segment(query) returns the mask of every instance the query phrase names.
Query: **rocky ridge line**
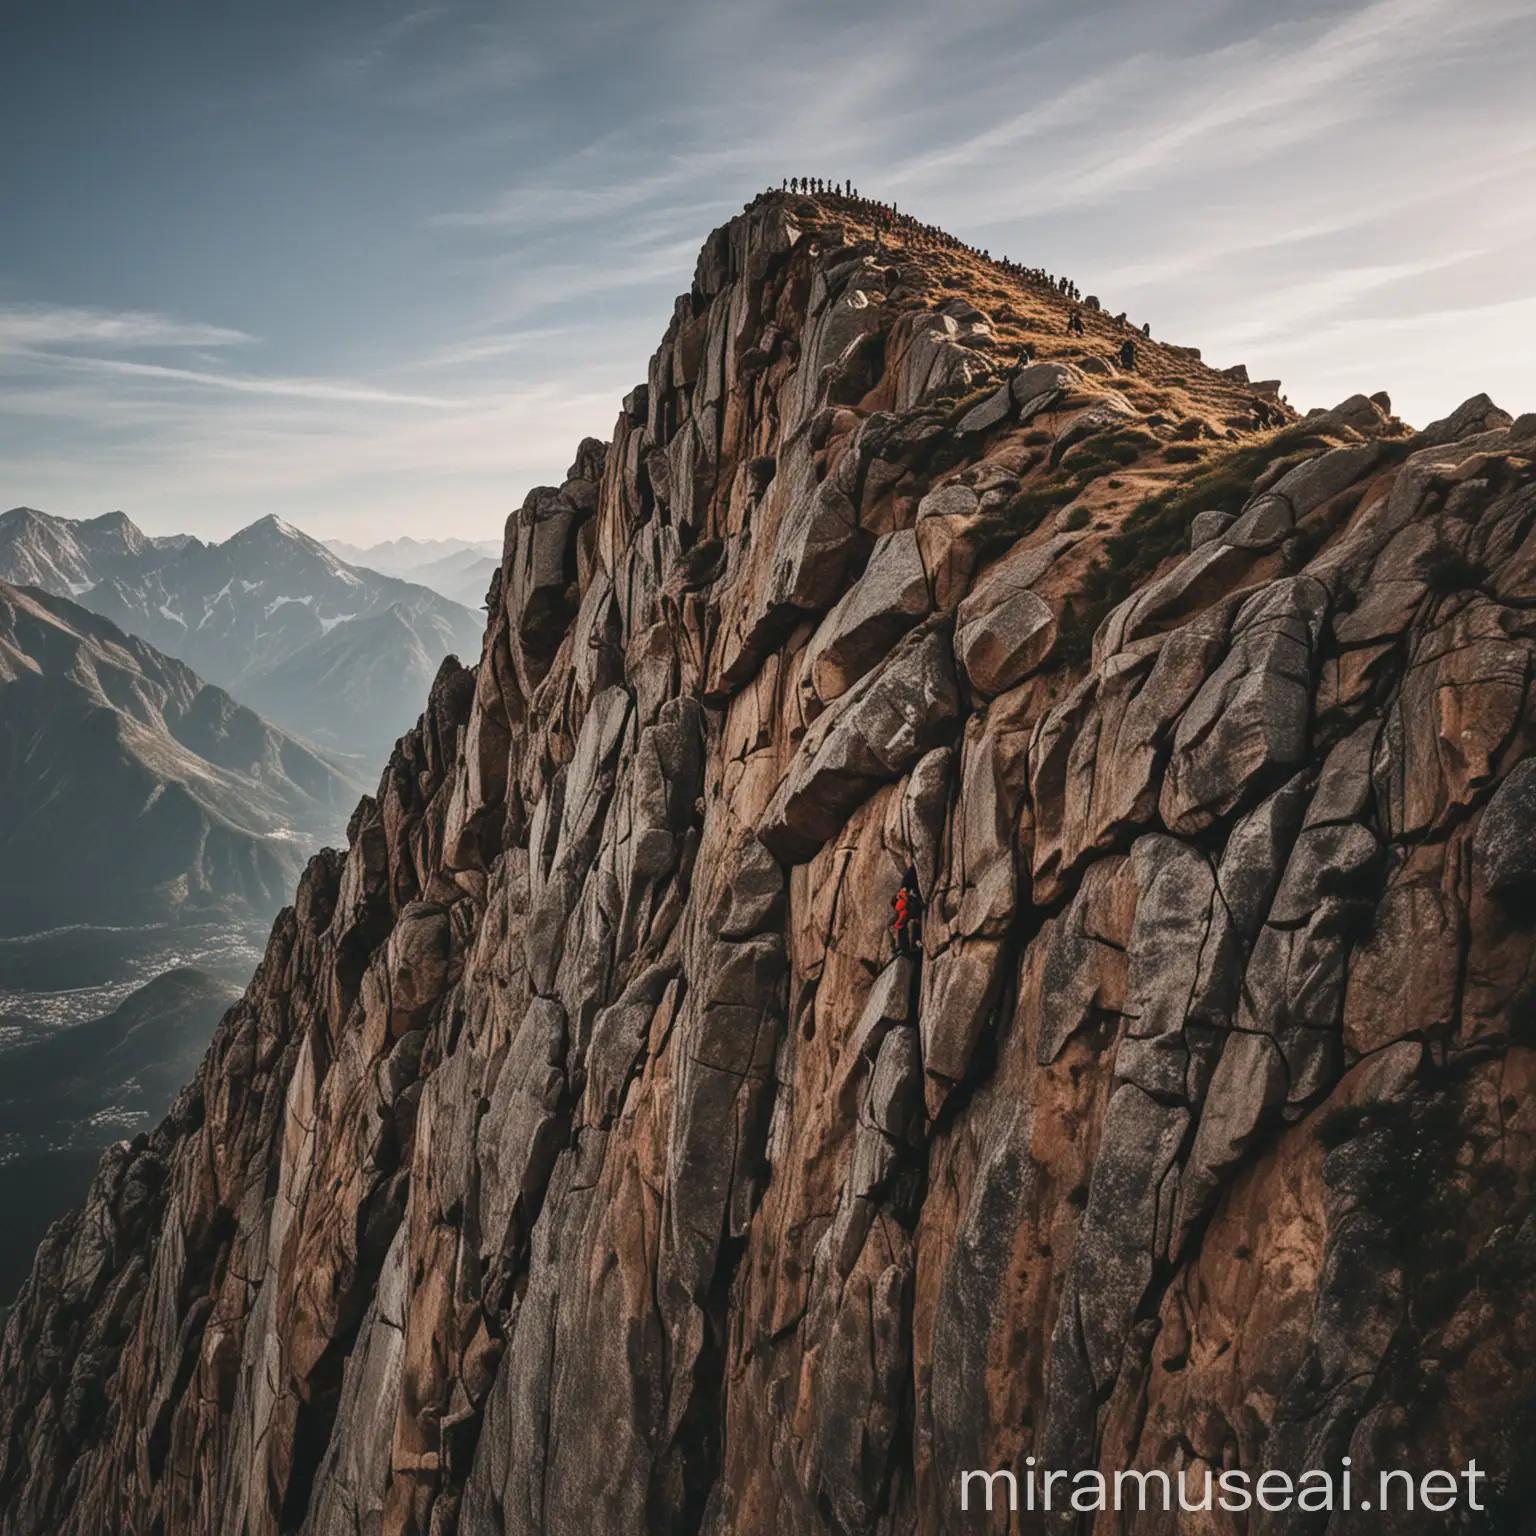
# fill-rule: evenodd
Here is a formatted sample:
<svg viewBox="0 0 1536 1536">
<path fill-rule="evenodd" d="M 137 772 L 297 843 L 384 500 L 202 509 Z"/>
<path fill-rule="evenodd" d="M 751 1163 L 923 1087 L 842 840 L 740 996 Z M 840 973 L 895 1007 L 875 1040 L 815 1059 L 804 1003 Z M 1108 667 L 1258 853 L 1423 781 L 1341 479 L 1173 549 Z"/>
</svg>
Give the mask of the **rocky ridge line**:
<svg viewBox="0 0 1536 1536">
<path fill-rule="evenodd" d="M 1483 1464 L 1506 1511 L 1526 1509 L 1536 1223 L 1532 1210 L 1532 646 L 1536 628 L 1536 416 L 1515 421 L 1480 397 L 1420 434 L 1366 397 L 1300 421 L 1183 350 L 1147 342 L 1131 374 L 1065 330 L 1066 304 L 949 250 L 906 251 L 828 202 L 771 194 L 714 234 L 610 445 L 585 442 L 563 486 L 535 491 L 511 518 L 478 666 L 443 665 L 425 713 L 349 826 L 348 848 L 313 860 L 254 980 L 164 1125 L 106 1158 L 86 1208 L 52 1230 L 0 1345 L 0 1525 L 6 1532 L 586 1532 L 933 1532 L 988 1528 L 957 1508 L 960 1469 L 1011 1466 L 1215 1468 Z M 889 901 L 910 868 L 926 907 L 920 956 L 895 952 Z M 1324 1529 L 1297 1516 L 1250 1519 L 1253 1535 Z M 1095 1531 L 1168 1531 L 1152 1517 L 1102 1516 Z"/>
</svg>

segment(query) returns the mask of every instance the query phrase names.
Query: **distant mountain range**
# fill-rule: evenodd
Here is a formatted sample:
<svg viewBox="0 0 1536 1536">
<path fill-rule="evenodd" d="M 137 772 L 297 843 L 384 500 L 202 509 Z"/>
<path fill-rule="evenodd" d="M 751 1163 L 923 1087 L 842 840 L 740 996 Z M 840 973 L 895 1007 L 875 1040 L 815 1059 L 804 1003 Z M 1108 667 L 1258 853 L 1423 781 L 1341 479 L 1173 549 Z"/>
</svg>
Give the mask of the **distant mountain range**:
<svg viewBox="0 0 1536 1536">
<path fill-rule="evenodd" d="M 219 911 L 240 919 L 270 915 L 282 902 L 315 845 L 339 837 L 361 785 L 356 770 L 318 755 L 145 641 L 66 598 L 0 583 L 0 869 L 0 933 L 33 933 L 69 924 L 137 924 L 192 919 Z"/>
<path fill-rule="evenodd" d="M 454 538 L 420 540 L 407 536 L 364 546 L 333 539 L 324 541 L 327 548 L 348 563 L 360 565 L 391 575 L 401 576 L 464 554 L 499 559 L 502 549 L 501 540 L 469 540 Z"/>
<path fill-rule="evenodd" d="M 10 1235 L 13 1260 L 0 1260 L 0 1304 L 9 1298 L 48 1222 L 82 1197 L 102 1146 L 158 1118 L 196 1067 L 215 1023 L 248 975 L 268 924 L 317 846 L 340 842 L 353 807 L 416 716 L 445 655 L 478 660 L 484 616 L 476 613 L 498 561 L 465 541 L 401 542 L 378 551 L 399 573 L 352 563 L 276 517 L 267 517 L 220 543 L 147 535 L 122 513 L 75 521 L 20 507 L 0 516 L 0 1151 L 0 1227 Z M 420 565 L 430 582 L 400 579 Z"/>
<path fill-rule="evenodd" d="M 492 575 L 500 565 L 502 549 L 499 541 L 419 540 L 405 537 L 362 548 L 337 540 L 325 541 L 327 548 L 345 562 L 421 584 L 473 610 L 483 607 Z"/>
<path fill-rule="evenodd" d="M 0 515 L 0 579 L 72 599 L 194 668 L 204 678 L 258 708 L 277 724 L 354 758 L 371 774 L 381 765 L 398 735 L 414 722 L 426 689 L 445 654 L 477 658 L 484 621 L 467 607 L 424 585 L 351 564 L 275 515 L 264 518 L 218 544 L 189 536 L 149 537 L 120 512 L 78 522 L 22 507 Z"/>
</svg>

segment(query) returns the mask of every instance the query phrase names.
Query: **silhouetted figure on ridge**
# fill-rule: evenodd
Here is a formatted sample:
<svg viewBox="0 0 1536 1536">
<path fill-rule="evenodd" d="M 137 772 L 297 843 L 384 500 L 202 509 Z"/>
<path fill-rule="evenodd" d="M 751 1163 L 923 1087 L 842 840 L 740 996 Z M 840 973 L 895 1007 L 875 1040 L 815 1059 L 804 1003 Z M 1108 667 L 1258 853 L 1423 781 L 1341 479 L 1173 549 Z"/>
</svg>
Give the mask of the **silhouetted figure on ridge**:
<svg viewBox="0 0 1536 1536">
<path fill-rule="evenodd" d="M 1068 334 L 1080 337 L 1086 334 L 1081 310 L 1074 308 L 1069 317 L 1066 328 Z"/>
<path fill-rule="evenodd" d="M 1137 352 L 1134 340 L 1127 338 L 1122 344 L 1120 350 L 1119 361 L 1121 368 L 1130 371 L 1135 370 Z"/>
</svg>

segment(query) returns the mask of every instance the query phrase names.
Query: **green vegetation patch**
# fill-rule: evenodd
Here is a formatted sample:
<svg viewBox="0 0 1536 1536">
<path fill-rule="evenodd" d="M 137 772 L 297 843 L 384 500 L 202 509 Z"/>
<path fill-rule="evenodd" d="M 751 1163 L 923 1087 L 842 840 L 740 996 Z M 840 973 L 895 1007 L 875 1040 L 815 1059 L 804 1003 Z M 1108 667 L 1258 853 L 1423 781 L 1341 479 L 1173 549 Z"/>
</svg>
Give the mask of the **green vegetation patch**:
<svg viewBox="0 0 1536 1536">
<path fill-rule="evenodd" d="M 1061 459 L 1060 468 L 1077 478 L 1080 488 L 1110 467 L 1127 467 L 1136 462 L 1146 450 L 1156 448 L 1159 442 L 1152 434 L 1138 428 L 1134 428 L 1092 436 L 1071 447 Z"/>
<path fill-rule="evenodd" d="M 982 560 L 990 559 L 1010 548 L 1020 539 L 1038 528 L 1045 519 L 1073 500 L 1078 489 L 1070 480 L 1022 490 L 996 512 L 982 519 L 978 527 L 978 552 Z"/>
<path fill-rule="evenodd" d="M 1189 525 L 1200 511 L 1217 510 L 1236 514 L 1248 499 L 1253 483 L 1278 456 L 1298 454 L 1306 458 L 1331 446 L 1304 425 L 1295 426 L 1267 441 L 1235 448 L 1207 462 L 1197 471 L 1138 505 L 1105 544 L 1103 557 L 1086 571 L 1080 601 L 1066 605 L 1054 654 L 1064 665 L 1075 666 L 1089 659 L 1094 632 L 1108 612 L 1135 591 L 1164 561 L 1187 547 Z"/>
</svg>

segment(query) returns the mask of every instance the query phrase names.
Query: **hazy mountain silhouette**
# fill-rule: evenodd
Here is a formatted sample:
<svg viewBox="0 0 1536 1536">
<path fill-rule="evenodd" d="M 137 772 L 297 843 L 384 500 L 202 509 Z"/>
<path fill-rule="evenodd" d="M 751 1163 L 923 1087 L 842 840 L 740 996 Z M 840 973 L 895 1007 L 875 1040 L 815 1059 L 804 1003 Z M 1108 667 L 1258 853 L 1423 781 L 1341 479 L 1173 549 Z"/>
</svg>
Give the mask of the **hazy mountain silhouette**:
<svg viewBox="0 0 1536 1536">
<path fill-rule="evenodd" d="M 322 544 L 272 515 L 212 545 L 189 536 L 151 538 L 120 513 L 78 522 L 19 507 L 0 516 L 0 579 L 71 598 L 193 667 L 203 677 L 262 709 L 277 725 L 300 732 L 325 724 L 318 739 L 354 756 L 370 773 L 382 763 L 397 736 L 414 722 L 423 695 L 444 655 L 477 656 L 483 621 L 466 607 L 429 588 L 346 564 Z M 360 679 L 335 664 L 339 655 L 362 656 L 365 648 L 346 635 L 349 625 L 395 609 L 395 623 L 366 630 L 375 644 L 386 635 L 395 648 L 387 653 L 368 652 L 369 679 Z"/>
<path fill-rule="evenodd" d="M 32 932 L 75 923 L 144 923 L 224 911 L 243 918 L 276 910 L 315 845 L 339 835 L 360 782 L 352 770 L 321 757 L 196 675 L 190 668 L 69 600 L 0 583 L 0 861 L 8 871 L 0 890 L 0 932 Z"/>
</svg>

